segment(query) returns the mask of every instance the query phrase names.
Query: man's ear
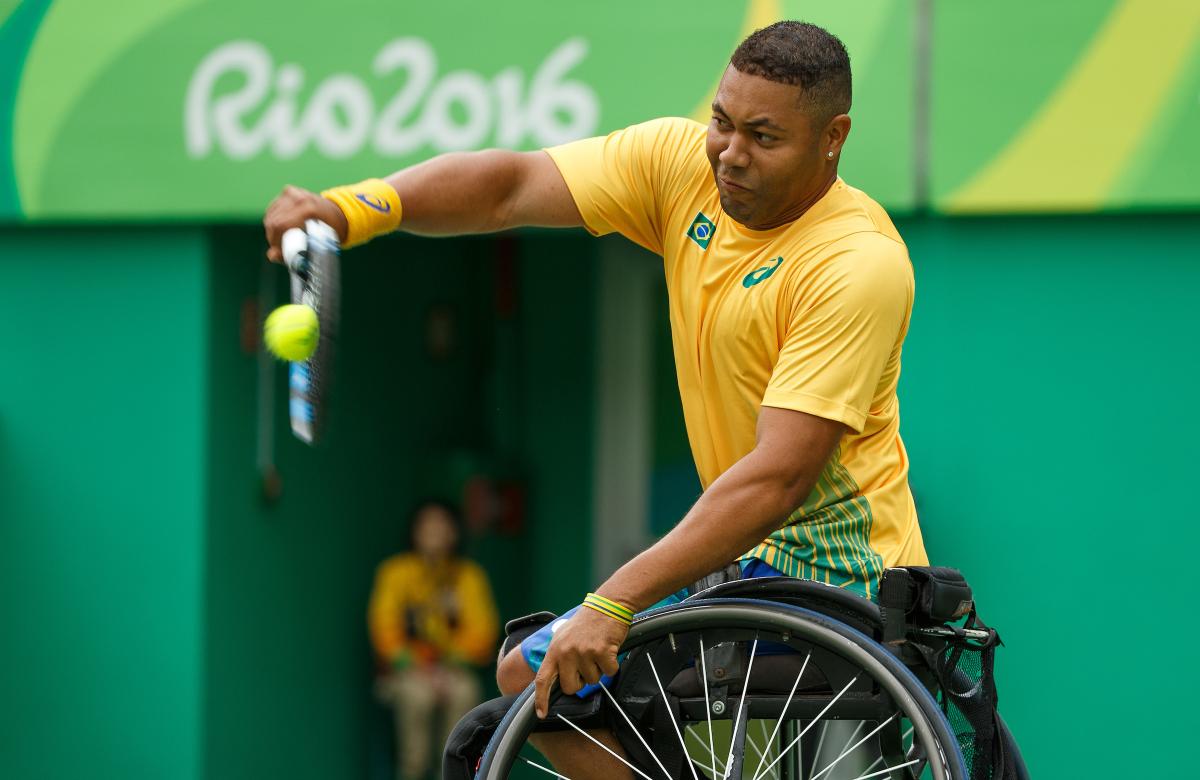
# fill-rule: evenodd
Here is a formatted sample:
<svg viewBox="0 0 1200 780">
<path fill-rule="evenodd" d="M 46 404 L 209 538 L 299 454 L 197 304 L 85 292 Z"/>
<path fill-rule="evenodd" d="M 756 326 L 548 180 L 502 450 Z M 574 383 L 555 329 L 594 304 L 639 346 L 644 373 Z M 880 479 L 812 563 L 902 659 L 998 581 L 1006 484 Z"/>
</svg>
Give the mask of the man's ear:
<svg viewBox="0 0 1200 780">
<path fill-rule="evenodd" d="M 851 118 L 846 114 L 838 114 L 829 120 L 823 134 L 823 151 L 832 152 L 833 158 L 838 156 L 850 132 L 851 126 Z"/>
</svg>

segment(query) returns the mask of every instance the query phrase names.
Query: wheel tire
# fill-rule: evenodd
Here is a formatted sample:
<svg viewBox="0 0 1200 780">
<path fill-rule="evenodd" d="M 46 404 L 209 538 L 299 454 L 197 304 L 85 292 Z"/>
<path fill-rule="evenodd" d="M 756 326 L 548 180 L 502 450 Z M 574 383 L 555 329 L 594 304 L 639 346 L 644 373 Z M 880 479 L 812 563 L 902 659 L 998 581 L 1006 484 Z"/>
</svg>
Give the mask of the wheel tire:
<svg viewBox="0 0 1200 780">
<path fill-rule="evenodd" d="M 645 613 L 636 619 L 622 648 L 623 652 L 673 633 L 720 629 L 758 629 L 784 633 L 813 642 L 860 666 L 890 695 L 914 726 L 914 740 L 920 735 L 923 750 L 930 759 L 929 766 L 935 780 L 967 780 L 968 776 L 956 739 L 937 702 L 904 664 L 885 648 L 855 629 L 814 611 L 781 603 L 742 599 L 708 599 L 697 602 L 686 602 Z M 499 725 L 482 757 L 476 777 L 480 780 L 504 780 L 537 722 L 532 685 L 520 695 Z M 916 728 L 920 720 L 925 728 Z"/>
</svg>

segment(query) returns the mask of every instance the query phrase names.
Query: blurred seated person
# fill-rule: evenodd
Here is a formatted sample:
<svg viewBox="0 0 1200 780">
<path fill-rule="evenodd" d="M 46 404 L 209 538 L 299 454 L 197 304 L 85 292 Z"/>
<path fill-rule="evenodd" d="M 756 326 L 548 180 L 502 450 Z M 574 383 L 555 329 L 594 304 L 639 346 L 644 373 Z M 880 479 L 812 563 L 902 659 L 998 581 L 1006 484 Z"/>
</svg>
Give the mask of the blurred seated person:
<svg viewBox="0 0 1200 780">
<path fill-rule="evenodd" d="M 394 708 L 398 779 L 413 780 L 427 775 L 431 768 L 433 728 L 436 721 L 439 748 L 459 718 L 482 700 L 476 667 L 488 665 L 494 661 L 498 631 L 497 613 L 486 574 L 479 565 L 459 555 L 462 532 L 459 512 L 446 501 L 430 500 L 420 503 L 410 518 L 409 550 L 382 561 L 377 570 L 368 612 L 369 632 L 380 670 L 377 687 L 380 697 Z"/>
</svg>

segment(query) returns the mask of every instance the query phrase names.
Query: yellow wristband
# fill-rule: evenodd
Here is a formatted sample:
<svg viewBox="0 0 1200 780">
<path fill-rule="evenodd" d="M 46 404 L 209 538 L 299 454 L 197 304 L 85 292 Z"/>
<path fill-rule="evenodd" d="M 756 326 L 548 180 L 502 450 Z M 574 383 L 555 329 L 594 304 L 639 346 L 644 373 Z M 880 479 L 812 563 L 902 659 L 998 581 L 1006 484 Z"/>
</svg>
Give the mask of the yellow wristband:
<svg viewBox="0 0 1200 780">
<path fill-rule="evenodd" d="M 583 602 L 584 606 L 601 613 L 626 625 L 631 625 L 635 614 L 626 607 L 594 593 L 588 593 Z"/>
<path fill-rule="evenodd" d="M 337 187 L 323 191 L 321 196 L 335 203 L 345 216 L 348 226 L 347 235 L 342 247 L 348 248 L 364 243 L 377 236 L 392 232 L 400 225 L 402 213 L 401 201 L 394 188 L 382 179 L 369 179 L 356 184 Z"/>
</svg>

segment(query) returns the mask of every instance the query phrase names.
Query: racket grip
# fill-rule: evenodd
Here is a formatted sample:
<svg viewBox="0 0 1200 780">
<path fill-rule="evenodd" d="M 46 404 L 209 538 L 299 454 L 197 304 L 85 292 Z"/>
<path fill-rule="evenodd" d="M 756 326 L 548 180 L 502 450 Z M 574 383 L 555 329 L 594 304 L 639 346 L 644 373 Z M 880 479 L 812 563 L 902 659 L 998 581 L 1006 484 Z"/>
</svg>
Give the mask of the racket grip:
<svg viewBox="0 0 1200 780">
<path fill-rule="evenodd" d="M 307 270 L 307 260 L 308 238 L 306 231 L 302 228 L 291 228 L 284 233 L 281 240 L 281 246 L 284 262 L 290 272 L 303 275 Z"/>
</svg>

